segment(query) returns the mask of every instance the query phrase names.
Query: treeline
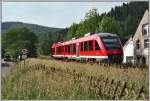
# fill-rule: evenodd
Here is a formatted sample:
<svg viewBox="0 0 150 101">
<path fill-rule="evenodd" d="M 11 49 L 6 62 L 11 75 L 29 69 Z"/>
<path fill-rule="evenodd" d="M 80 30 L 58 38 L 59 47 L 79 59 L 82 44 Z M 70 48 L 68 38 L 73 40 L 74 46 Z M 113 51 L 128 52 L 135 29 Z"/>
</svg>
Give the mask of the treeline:
<svg viewBox="0 0 150 101">
<path fill-rule="evenodd" d="M 38 42 L 37 37 L 35 34 L 35 33 L 32 32 L 26 28 L 16 28 L 12 29 L 7 32 L 2 34 L 2 57 L 5 56 L 10 56 L 14 58 L 17 58 L 21 53 L 21 49 L 26 48 L 29 50 L 29 54 L 27 55 L 32 56 L 36 56 L 36 43 Z"/>
<path fill-rule="evenodd" d="M 2 58 L 4 55 L 8 55 L 12 57 L 17 57 L 20 53 L 22 48 L 26 48 L 30 51 L 29 52 L 28 56 L 47 55 L 49 55 L 51 51 L 50 48 L 54 42 L 69 40 L 75 37 L 79 37 L 84 36 L 85 33 L 94 32 L 108 32 L 116 34 L 121 38 L 122 43 L 124 43 L 130 36 L 134 34 L 139 23 L 144 13 L 148 7 L 148 2 L 144 2 L 140 1 L 141 2 L 132 2 L 125 4 L 124 2 L 122 6 L 117 6 L 114 8 L 112 8 L 110 12 L 106 13 L 105 12 L 100 15 L 97 9 L 95 8 L 91 9 L 90 11 L 86 13 L 84 19 L 79 23 L 74 23 L 68 28 L 53 32 L 44 33 L 38 36 L 37 35 L 37 34 L 25 27 L 12 29 L 2 34 Z"/>
<path fill-rule="evenodd" d="M 2 33 L 2 57 L 6 56 L 10 56 L 11 57 L 16 58 L 21 54 L 22 54 L 21 50 L 24 48 L 28 49 L 28 56 L 31 57 L 35 57 L 39 55 L 50 55 L 51 50 L 50 49 L 51 45 L 59 40 L 63 40 L 66 34 L 68 29 L 63 29 L 59 31 L 57 31 L 53 33 L 51 32 L 41 34 L 43 35 L 38 36 L 33 32 L 27 28 L 25 27 L 21 27 L 17 28 L 11 29 L 4 33 Z"/>
<path fill-rule="evenodd" d="M 130 36 L 134 34 L 139 23 L 144 13 L 148 7 L 148 2 L 144 2 L 140 1 L 141 2 L 135 2 L 125 3 L 124 2 L 122 6 L 117 6 L 114 8 L 112 8 L 110 12 L 106 13 L 99 14 L 96 8 L 94 8 L 85 14 L 85 18 L 78 24 L 77 23 L 73 23 L 69 29 L 68 33 L 67 34 L 66 40 L 69 40 L 74 37 L 78 37 L 82 36 L 86 33 L 91 32 L 108 32 L 116 34 L 118 34 L 121 39 L 122 43 L 124 44 L 124 43 Z"/>
<path fill-rule="evenodd" d="M 40 55 L 50 55 L 51 51 L 51 47 L 53 43 L 55 43 L 59 41 L 64 41 L 65 36 L 66 38 L 66 34 L 68 30 L 67 28 L 59 31 L 57 31 L 54 33 L 51 32 L 43 34 L 42 35 L 38 37 L 37 50 L 37 54 Z"/>
</svg>

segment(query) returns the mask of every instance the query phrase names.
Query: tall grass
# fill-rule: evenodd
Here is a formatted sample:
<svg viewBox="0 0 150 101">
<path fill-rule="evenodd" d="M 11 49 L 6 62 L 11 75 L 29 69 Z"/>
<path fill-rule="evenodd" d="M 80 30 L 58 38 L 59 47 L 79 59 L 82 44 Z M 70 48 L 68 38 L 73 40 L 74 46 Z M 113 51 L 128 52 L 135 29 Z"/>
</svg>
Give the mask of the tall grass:
<svg viewBox="0 0 150 101">
<path fill-rule="evenodd" d="M 9 76 L 5 78 L 5 85 L 2 91 L 2 99 L 112 99 L 111 97 L 104 95 L 96 94 L 100 92 L 98 92 L 91 85 L 91 80 L 89 83 L 88 79 L 84 78 L 78 79 L 79 78 L 73 78 L 77 76 L 73 76 L 74 72 L 77 74 L 81 74 L 85 77 L 91 76 L 98 77 L 107 78 L 110 80 L 127 81 L 129 83 L 127 84 L 136 85 L 133 87 L 139 87 L 144 86 L 145 94 L 148 95 L 148 71 L 147 69 L 143 69 L 135 68 L 124 69 L 113 67 L 107 67 L 97 64 L 92 64 L 92 65 L 88 63 L 84 64 L 71 62 L 66 62 L 53 60 L 39 59 L 27 59 L 25 67 L 23 61 L 20 65 L 20 63 L 14 65 L 14 67 Z M 107 86 L 104 90 L 108 90 L 112 87 Z M 105 85 L 105 82 L 101 82 L 101 84 L 96 84 L 99 85 Z M 56 72 L 56 69 L 60 71 Z"/>
</svg>

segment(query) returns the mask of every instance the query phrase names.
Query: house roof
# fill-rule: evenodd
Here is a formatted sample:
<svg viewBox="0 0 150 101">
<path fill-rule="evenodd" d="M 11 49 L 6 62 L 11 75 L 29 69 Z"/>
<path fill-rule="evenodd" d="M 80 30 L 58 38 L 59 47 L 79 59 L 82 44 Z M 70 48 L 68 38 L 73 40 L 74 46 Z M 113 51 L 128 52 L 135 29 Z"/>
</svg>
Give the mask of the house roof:
<svg viewBox="0 0 150 101">
<path fill-rule="evenodd" d="M 131 36 L 124 45 L 123 48 L 124 48 L 128 45 L 130 41 L 133 41 Z"/>
<path fill-rule="evenodd" d="M 148 12 L 149 14 L 148 10 L 146 10 L 143 16 L 137 29 L 134 35 L 130 37 L 124 45 L 123 47 L 126 47 L 130 41 L 135 41 L 140 37 L 138 36 L 142 35 L 142 25 L 148 23 Z"/>
</svg>

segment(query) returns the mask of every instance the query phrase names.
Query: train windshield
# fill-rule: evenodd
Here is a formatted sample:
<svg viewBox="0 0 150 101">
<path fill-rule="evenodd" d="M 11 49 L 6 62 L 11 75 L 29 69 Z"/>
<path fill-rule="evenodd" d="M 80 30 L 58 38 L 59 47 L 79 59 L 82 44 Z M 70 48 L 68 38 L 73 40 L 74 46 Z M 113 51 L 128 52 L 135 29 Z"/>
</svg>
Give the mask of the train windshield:
<svg viewBox="0 0 150 101">
<path fill-rule="evenodd" d="M 102 37 L 102 39 L 106 47 L 106 49 L 112 50 L 121 49 L 121 46 L 117 37 Z"/>
</svg>

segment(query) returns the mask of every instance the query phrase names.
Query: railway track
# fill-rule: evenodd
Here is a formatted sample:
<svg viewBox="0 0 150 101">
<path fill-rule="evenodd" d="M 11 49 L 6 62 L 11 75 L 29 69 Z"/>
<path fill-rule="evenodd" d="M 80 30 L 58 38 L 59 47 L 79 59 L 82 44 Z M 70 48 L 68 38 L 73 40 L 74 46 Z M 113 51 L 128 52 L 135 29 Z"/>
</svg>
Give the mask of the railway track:
<svg viewBox="0 0 150 101">
<path fill-rule="evenodd" d="M 105 63 L 101 62 L 87 61 L 72 60 L 66 59 L 56 59 L 49 56 L 41 56 L 37 58 L 51 60 L 55 60 L 59 62 L 72 62 L 84 64 L 91 64 L 89 65 L 97 64 L 101 66 L 109 67 L 110 66 L 120 68 L 124 68 L 122 69 L 127 68 L 148 68 L 148 67 L 144 65 L 142 66 L 134 65 L 129 63 L 125 63 L 119 64 L 107 62 Z"/>
</svg>

